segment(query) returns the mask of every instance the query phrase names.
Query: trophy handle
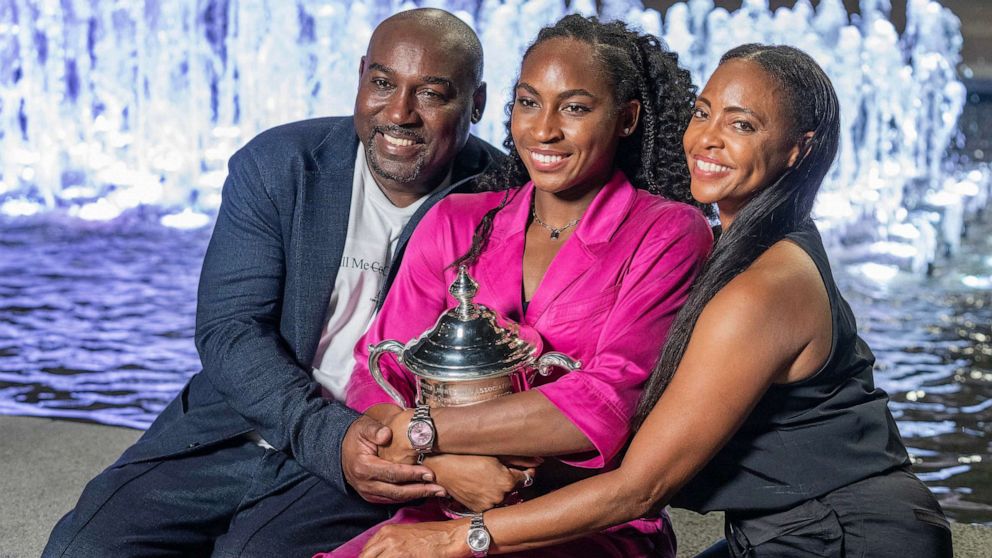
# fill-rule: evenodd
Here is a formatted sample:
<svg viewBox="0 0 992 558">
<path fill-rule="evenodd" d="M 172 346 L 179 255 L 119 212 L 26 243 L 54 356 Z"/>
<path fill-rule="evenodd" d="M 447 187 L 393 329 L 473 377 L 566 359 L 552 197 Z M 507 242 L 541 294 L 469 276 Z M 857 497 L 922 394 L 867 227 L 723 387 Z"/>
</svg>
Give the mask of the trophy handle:
<svg viewBox="0 0 992 558">
<path fill-rule="evenodd" d="M 369 345 L 370 353 L 368 359 L 368 366 L 372 376 L 388 395 L 394 399 L 400 407 L 405 408 L 407 405 L 405 400 L 384 378 L 379 367 L 379 359 L 385 353 L 393 353 L 402 363 L 402 353 L 404 349 L 404 345 L 394 340 L 385 340 L 376 345 Z"/>
<path fill-rule="evenodd" d="M 542 376 L 548 376 L 551 372 L 550 367 L 559 367 L 571 371 L 575 370 L 581 367 L 581 361 L 573 359 L 567 355 L 561 352 L 551 351 L 541 356 L 537 361 L 538 372 Z"/>
</svg>

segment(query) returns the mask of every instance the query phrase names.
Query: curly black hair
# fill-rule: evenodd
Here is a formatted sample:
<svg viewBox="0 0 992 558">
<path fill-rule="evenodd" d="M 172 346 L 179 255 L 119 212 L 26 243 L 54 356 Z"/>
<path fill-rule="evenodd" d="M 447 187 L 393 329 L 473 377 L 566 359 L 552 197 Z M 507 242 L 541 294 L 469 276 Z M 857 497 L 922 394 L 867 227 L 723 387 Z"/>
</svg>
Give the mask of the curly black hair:
<svg viewBox="0 0 992 558">
<path fill-rule="evenodd" d="M 658 37 L 633 30 L 621 21 L 600 22 L 597 18 L 573 14 L 565 17 L 552 26 L 543 28 L 525 53 L 524 60 L 539 45 L 551 39 L 565 38 L 579 40 L 592 46 L 596 57 L 610 82 L 617 105 L 636 99 L 641 103 L 640 121 L 634 132 L 619 141 L 615 163 L 635 187 L 678 201 L 702 207 L 692 198 L 689 187 L 689 174 L 682 145 L 682 136 L 689 122 L 696 91 L 689 71 L 679 66 L 677 54 L 667 50 Z M 503 143 L 509 154 L 505 160 L 478 178 L 477 188 L 484 191 L 505 191 L 525 184 L 530 178 L 521 158 L 517 152 L 510 131 L 510 122 L 515 101 L 514 97 L 505 106 L 507 136 Z M 487 213 L 477 227 L 470 250 L 455 261 L 453 266 L 474 262 L 482 251 L 491 231 L 493 218 L 505 205 L 509 197 L 508 192 L 502 202 Z"/>
</svg>

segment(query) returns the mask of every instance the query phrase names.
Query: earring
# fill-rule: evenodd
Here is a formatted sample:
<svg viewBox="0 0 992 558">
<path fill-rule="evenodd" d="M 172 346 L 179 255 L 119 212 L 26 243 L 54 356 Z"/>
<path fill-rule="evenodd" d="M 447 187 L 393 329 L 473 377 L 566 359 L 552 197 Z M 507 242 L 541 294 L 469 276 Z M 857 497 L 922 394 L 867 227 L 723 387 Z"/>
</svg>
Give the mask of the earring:
<svg viewBox="0 0 992 558">
<path fill-rule="evenodd" d="M 625 128 L 623 131 L 624 135 L 629 135 L 630 131 L 630 128 Z"/>
<path fill-rule="evenodd" d="M 474 108 L 472 112 L 472 119 L 473 123 L 477 123 L 481 118 L 481 112 L 478 108 Z"/>
</svg>

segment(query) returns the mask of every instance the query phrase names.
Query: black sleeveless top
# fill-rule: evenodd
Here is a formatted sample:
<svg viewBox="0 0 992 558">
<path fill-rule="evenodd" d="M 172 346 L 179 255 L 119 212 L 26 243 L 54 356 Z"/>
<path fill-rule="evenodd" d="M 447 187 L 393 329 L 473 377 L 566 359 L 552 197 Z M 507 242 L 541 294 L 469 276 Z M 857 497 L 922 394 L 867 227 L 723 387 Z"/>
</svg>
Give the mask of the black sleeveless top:
<svg viewBox="0 0 992 558">
<path fill-rule="evenodd" d="M 819 233 L 811 220 L 799 230 L 785 237 L 801 247 L 813 260 L 825 285 L 832 316 L 833 337 L 829 356 L 823 367 L 811 377 L 795 383 L 772 385 L 739 430 L 704 469 L 677 494 L 671 505 L 704 513 L 709 511 L 754 512 L 785 509 L 873 475 L 910 463 L 893 418 L 888 410 L 886 393 L 874 386 L 872 371 L 875 356 L 857 334 L 855 320 L 850 308 L 837 289 Z"/>
</svg>

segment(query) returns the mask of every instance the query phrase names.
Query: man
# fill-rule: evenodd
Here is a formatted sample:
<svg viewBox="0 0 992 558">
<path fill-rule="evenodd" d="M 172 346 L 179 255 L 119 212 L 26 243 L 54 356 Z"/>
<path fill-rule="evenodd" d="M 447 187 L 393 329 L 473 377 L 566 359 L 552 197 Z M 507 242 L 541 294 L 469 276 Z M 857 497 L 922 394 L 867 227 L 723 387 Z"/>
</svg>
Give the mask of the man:
<svg viewBox="0 0 992 558">
<path fill-rule="evenodd" d="M 499 153 L 468 133 L 469 126 L 480 119 L 485 102 L 481 46 L 472 29 L 446 11 L 423 9 L 396 14 L 376 28 L 362 62 L 354 118 L 322 118 L 282 126 L 259 135 L 231 158 L 223 201 L 204 262 L 198 297 L 196 340 L 203 367 L 135 445 L 86 487 L 76 507 L 57 524 L 43 556 L 305 556 L 337 546 L 387 516 L 389 507 L 380 505 L 439 494 L 443 490 L 425 467 L 393 464 L 377 458 L 377 450 L 395 433 L 370 418 L 360 417 L 321 391 L 340 398 L 352 367 L 352 347 L 370 323 L 414 226 L 431 205 L 484 169 Z"/>
</svg>

